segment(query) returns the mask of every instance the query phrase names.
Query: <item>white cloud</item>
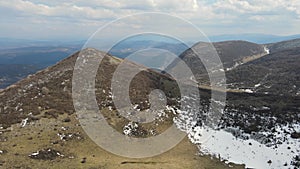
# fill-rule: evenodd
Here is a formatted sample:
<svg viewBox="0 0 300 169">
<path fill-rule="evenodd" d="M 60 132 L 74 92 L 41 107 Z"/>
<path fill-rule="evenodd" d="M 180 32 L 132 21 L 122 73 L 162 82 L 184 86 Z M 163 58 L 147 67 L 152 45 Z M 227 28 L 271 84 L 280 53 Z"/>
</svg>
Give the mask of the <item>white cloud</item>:
<svg viewBox="0 0 300 169">
<path fill-rule="evenodd" d="M 7 21 L 13 22 L 13 20 L 20 21 L 18 18 L 22 18 L 29 22 L 42 26 L 46 23 L 50 24 L 54 23 L 55 26 L 66 26 L 66 22 L 71 25 L 73 24 L 82 25 L 88 25 L 96 28 L 99 24 L 103 24 L 123 16 L 141 12 L 164 12 L 176 15 L 184 18 L 205 29 L 211 34 L 217 34 L 221 32 L 228 33 L 242 33 L 237 31 L 251 31 L 256 32 L 260 31 L 263 26 L 266 28 L 279 27 L 283 24 L 287 27 L 291 25 L 294 34 L 296 29 L 300 30 L 299 24 L 294 24 L 300 22 L 300 0 L 294 0 L 216 0 L 212 1 L 208 0 L 145 0 L 121 0 L 117 1 L 111 0 L 91 0 L 87 1 L 79 0 L 54 0 L 50 1 L 38 0 L 16 0 L 4 1 L 0 1 L 0 17 L 7 22 L 0 23 L 1 25 L 12 24 Z M 287 34 L 291 30 L 285 29 L 280 32 L 277 28 L 273 33 L 280 33 Z M 249 26 L 249 30 L 245 30 L 245 25 Z"/>
<path fill-rule="evenodd" d="M 102 10 L 91 8 L 93 7 L 85 6 L 79 6 L 75 4 L 68 3 L 64 3 L 57 5 L 53 6 L 49 6 L 44 4 L 37 3 L 36 5 L 35 3 L 28 1 L 16 0 L 13 0 L 9 1 L 2 1 L 0 2 L 0 6 L 19 12 L 19 15 L 23 16 L 30 15 L 36 17 L 36 16 L 61 17 L 68 17 L 82 19 L 92 19 L 111 18 L 116 17 L 115 13 L 111 10 L 103 8 Z"/>
<path fill-rule="evenodd" d="M 17 11 L 25 15 L 36 15 L 49 16 L 83 18 L 90 19 L 113 18 L 117 18 L 129 14 L 145 11 L 155 11 L 175 13 L 180 16 L 192 15 L 196 18 L 202 19 L 206 17 L 210 19 L 218 18 L 231 15 L 237 17 L 241 14 L 253 15 L 257 16 L 271 13 L 279 15 L 283 13 L 288 13 L 292 16 L 300 15 L 300 1 L 292 0 L 263 0 L 265 1 L 257 0 L 227 0 L 217 1 L 214 3 L 205 3 L 205 1 L 195 0 L 147 0 L 143 1 L 139 0 L 119 0 L 121 1 L 103 0 L 79 1 L 80 0 L 66 1 L 52 1 L 47 4 L 37 1 L 10 0 L 12 1 L 0 1 L 0 6 Z"/>
</svg>

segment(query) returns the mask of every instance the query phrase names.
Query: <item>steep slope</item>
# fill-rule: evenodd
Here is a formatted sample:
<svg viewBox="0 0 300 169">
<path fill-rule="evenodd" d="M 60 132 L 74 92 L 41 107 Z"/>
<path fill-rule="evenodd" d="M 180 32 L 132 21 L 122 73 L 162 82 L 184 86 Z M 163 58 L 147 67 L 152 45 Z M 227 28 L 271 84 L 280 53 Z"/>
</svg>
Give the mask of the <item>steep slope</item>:
<svg viewBox="0 0 300 169">
<path fill-rule="evenodd" d="M 230 168 L 226 164 L 206 156 L 201 156 L 195 155 L 198 151 L 197 147 L 193 145 L 186 139 L 181 142 L 178 146 L 168 152 L 153 158 L 135 159 L 124 158 L 111 154 L 97 146 L 85 133 L 82 129 L 74 110 L 71 94 L 73 69 L 79 53 L 77 52 L 68 58 L 53 66 L 39 72 L 24 79 L 0 92 L 0 122 L 1 126 L 0 141 L 1 158 L 0 165 L 6 168 L 100 168 L 200 168 Z M 123 117 L 121 117 L 115 109 L 112 99 L 110 88 L 110 80 L 114 72 L 121 60 L 92 49 L 86 49 L 82 53 L 93 53 L 98 57 L 103 57 L 96 79 L 96 93 L 98 105 L 109 124 L 121 133 L 134 137 L 146 137 L 161 133 L 163 131 L 172 124 L 173 112 L 168 112 L 150 124 L 139 125 L 128 133 L 124 131 L 130 122 Z M 173 79 L 169 77 L 150 70 L 146 70 L 141 72 L 131 81 L 130 94 L 133 104 L 137 104 L 137 109 L 142 110 L 146 109 L 150 106 L 147 97 L 153 88 L 157 88 L 163 90 L 166 94 L 168 104 L 176 106 L 178 94 L 177 86 Z M 235 169 L 240 167 L 234 165 Z"/>
<path fill-rule="evenodd" d="M 281 151 L 290 159 L 284 159 L 278 155 L 271 156 L 279 162 L 273 166 L 269 165 L 269 168 L 281 168 L 287 164 L 298 163 L 292 162 L 292 158 L 298 159 L 296 151 L 299 151 L 298 145 L 300 120 L 299 112 L 300 108 L 299 101 L 299 67 L 299 49 L 295 48 L 269 54 L 268 48 L 263 45 L 258 45 L 246 42 L 236 41 L 230 42 L 222 42 L 213 44 L 217 51 L 224 66 L 226 78 L 228 86 L 227 93 L 227 101 L 225 107 L 223 116 L 219 126 L 221 131 L 232 133 L 234 137 L 247 140 L 247 144 L 252 141 L 260 143 L 272 150 L 267 152 L 276 151 Z M 205 43 L 198 43 L 180 56 L 191 69 L 196 77 L 196 79 L 192 79 L 188 76 L 186 80 L 197 80 L 201 86 L 202 90 L 209 89 L 210 84 L 207 72 L 203 64 L 196 56 L 194 51 L 201 51 L 210 47 Z M 212 75 L 218 77 L 222 72 L 219 65 L 214 65 L 213 69 L 211 69 Z M 251 152 L 245 150 L 242 156 L 248 159 L 252 159 L 247 155 L 258 153 L 256 154 L 265 153 L 255 149 Z M 219 153 L 223 143 L 216 142 L 212 147 L 216 148 L 215 153 Z M 222 157 L 227 158 L 234 157 L 225 150 Z M 288 146 L 292 142 L 297 146 L 288 151 L 292 147 Z M 254 162 L 264 163 L 260 158 Z M 171 69 L 175 67 L 176 62 L 168 68 Z M 237 143 L 229 141 L 231 146 Z M 241 146 L 235 147 L 233 146 L 233 151 Z M 221 138 L 216 139 L 223 140 L 222 135 Z M 251 167 L 252 163 L 246 167 Z M 247 147 L 244 142 L 244 148 Z M 249 147 L 251 149 L 252 142 Z M 204 56 L 202 58 L 209 58 Z"/>
<path fill-rule="evenodd" d="M 239 66 L 234 69 L 227 72 L 226 73 L 228 88 L 241 91 L 241 93 L 232 93 L 228 95 L 228 101 L 227 108 L 229 108 L 228 113 L 236 112 L 235 115 L 230 115 L 226 117 L 235 118 L 233 126 L 238 126 L 247 132 L 274 129 L 275 125 L 285 126 L 288 123 L 290 127 L 294 124 L 299 125 L 299 113 L 300 107 L 299 103 L 300 89 L 300 73 L 299 69 L 300 57 L 300 47 L 278 51 Z M 250 124 L 243 123 L 243 121 L 246 121 Z M 240 119 L 239 122 L 235 120 Z M 270 128 L 268 129 L 262 129 L 264 128 Z"/>
<path fill-rule="evenodd" d="M 222 62 L 225 69 L 233 67 L 236 64 L 242 62 L 247 58 L 252 57 L 258 55 L 262 55 L 266 53 L 263 46 L 254 43 L 243 41 L 226 41 L 222 42 L 216 42 L 211 44 L 215 47 L 215 48 Z M 192 58 L 196 56 L 194 56 L 194 52 L 190 49 L 181 54 L 180 56 L 183 60 L 187 60 L 188 58 Z M 199 42 L 192 47 L 192 49 L 196 51 L 199 50 L 204 50 L 200 48 L 202 47 L 204 42 Z"/>
<path fill-rule="evenodd" d="M 245 41 L 224 41 L 226 42 L 221 42 L 213 43 L 213 44 L 217 51 L 219 55 L 225 69 L 231 68 L 237 64 L 242 63 L 248 62 L 252 58 L 259 57 L 266 54 L 266 52 L 264 48 L 264 46 L 257 44 Z"/>
<path fill-rule="evenodd" d="M 226 73 L 228 83 L 230 88 L 237 89 L 249 89 L 249 91 L 268 94 L 285 95 L 289 95 L 300 96 L 300 90 L 299 88 L 300 84 L 300 72 L 299 68 L 300 60 L 300 47 L 287 50 L 282 50 L 278 52 L 275 52 L 256 60 L 249 62 L 234 69 Z"/>
<path fill-rule="evenodd" d="M 266 44 L 266 45 L 270 51 L 270 53 L 274 53 L 284 50 L 286 50 L 300 47 L 300 39 L 292 39 L 294 40 L 289 40 L 276 43 Z"/>
<path fill-rule="evenodd" d="M 199 58 L 200 57 L 204 59 L 209 59 L 209 57 L 203 55 L 212 55 L 215 49 L 223 65 L 222 65 L 225 70 L 221 69 L 221 65 L 214 65 L 210 71 L 217 75 L 221 71 L 225 71 L 233 69 L 239 65 L 261 57 L 268 53 L 263 45 L 253 43 L 244 41 L 225 41 L 221 42 L 212 43 L 213 47 L 209 44 L 204 42 L 200 42 L 196 44 L 191 48 L 182 53 L 178 58 L 182 59 L 192 71 L 198 83 L 202 85 L 208 85 L 210 84 L 207 71 L 203 63 Z M 167 69 L 172 70 L 177 64 L 179 59 L 169 65 Z M 208 50 L 209 54 L 204 54 L 205 52 L 201 53 L 206 50 Z M 197 56 L 196 52 L 200 52 L 198 55 L 202 55 L 204 56 Z M 214 59 L 210 62 L 215 62 Z M 217 64 L 213 63 L 211 64 Z"/>
</svg>

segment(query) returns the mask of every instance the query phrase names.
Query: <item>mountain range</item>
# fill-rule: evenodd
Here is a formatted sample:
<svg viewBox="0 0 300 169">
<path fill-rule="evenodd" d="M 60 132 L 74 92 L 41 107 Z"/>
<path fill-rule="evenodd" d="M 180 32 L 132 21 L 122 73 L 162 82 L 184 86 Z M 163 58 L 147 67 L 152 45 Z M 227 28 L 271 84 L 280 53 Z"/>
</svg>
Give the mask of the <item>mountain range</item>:
<svg viewBox="0 0 300 169">
<path fill-rule="evenodd" d="M 96 75 L 95 90 L 98 106 L 110 126 L 120 133 L 129 137 L 145 138 L 161 134 L 175 122 L 180 129 L 189 123 L 190 116 L 178 111 L 180 103 L 193 104 L 193 96 L 182 100 L 178 84 L 170 75 L 162 70 L 146 69 L 143 65 L 119 58 L 91 48 L 87 48 L 75 53 L 56 64 L 29 76 L 0 91 L 0 122 L 1 126 L 0 141 L 1 145 L 0 150 L 0 165 L 6 168 L 45 168 L 49 167 L 58 168 L 73 168 L 77 167 L 86 168 L 181 168 L 241 168 L 250 167 L 256 164 L 250 164 L 245 161 L 233 161 L 238 164 L 233 163 L 221 154 L 212 159 L 210 155 L 194 155 L 201 150 L 201 145 L 193 144 L 186 138 L 173 149 L 156 157 L 140 159 L 132 159 L 120 157 L 112 154 L 97 146 L 82 129 L 75 112 L 72 100 L 72 79 L 75 62 L 80 54 L 85 55 L 87 60 L 97 56 L 103 58 Z M 300 118 L 299 91 L 300 79 L 299 75 L 300 52 L 299 39 L 281 42 L 260 44 L 244 41 L 228 41 L 212 43 L 222 62 L 223 68 L 217 65 L 207 70 L 194 51 L 202 50 L 207 46 L 207 42 L 199 42 L 179 54 L 179 58 L 185 62 L 194 74 L 195 78 L 183 77 L 184 85 L 191 85 L 190 81 L 195 81 L 201 97 L 199 110 L 192 110 L 197 112 L 197 118 L 191 123 L 193 130 L 205 125 L 204 120 L 209 112 L 209 104 L 216 101 L 210 99 L 212 90 L 222 93 L 226 93 L 227 97 L 222 116 L 216 130 L 229 133 L 238 139 L 251 141 L 246 145 L 254 148 L 256 142 L 275 151 L 282 145 L 294 144 L 296 146 L 289 145 L 283 153 L 289 158 L 287 161 L 273 157 L 262 162 L 265 167 L 276 168 L 280 166 L 293 167 L 299 167 L 300 165 L 297 145 L 300 135 L 298 128 Z M 168 109 L 163 108 L 161 113 L 152 123 L 135 123 L 120 115 L 112 100 L 111 79 L 118 66 L 124 62 L 141 70 L 130 82 L 129 97 L 136 113 L 148 111 L 151 105 L 148 97 L 153 89 L 159 89 L 165 93 Z M 208 78 L 208 71 L 212 72 L 216 76 L 225 73 L 227 81 L 226 92 L 212 87 Z M 59 57 L 60 52 L 73 52 L 74 50 L 58 48 L 43 49 L 48 54 L 52 52 Z M 171 45 L 162 42 L 160 46 L 175 52 L 182 44 Z M 171 70 L 177 65 L 178 61 L 176 58 L 165 70 Z M 194 144 L 197 137 L 194 133 L 187 133 Z M 123 74 L 124 81 L 130 79 L 129 74 Z M 20 50 L 21 53 L 33 50 L 29 48 Z M 121 48 L 116 48 L 115 55 L 119 55 Z M 247 151 L 240 156 L 248 157 Z M 176 123 L 175 118 L 181 119 Z M 3 53 L 10 53 L 3 49 Z M 126 111 L 129 107 L 123 107 Z"/>
</svg>

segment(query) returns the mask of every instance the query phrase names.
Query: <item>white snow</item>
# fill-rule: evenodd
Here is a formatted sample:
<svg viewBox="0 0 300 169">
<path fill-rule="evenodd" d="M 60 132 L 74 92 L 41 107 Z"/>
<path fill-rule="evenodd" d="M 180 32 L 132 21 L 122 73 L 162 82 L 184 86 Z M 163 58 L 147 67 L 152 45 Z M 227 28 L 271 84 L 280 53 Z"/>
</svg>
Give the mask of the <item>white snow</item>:
<svg viewBox="0 0 300 169">
<path fill-rule="evenodd" d="M 138 128 L 138 124 L 133 122 L 129 122 L 128 124 L 124 126 L 123 131 L 123 132 L 125 135 L 129 135 L 135 130 Z"/>
<path fill-rule="evenodd" d="M 264 106 L 260 109 L 265 110 L 270 110 L 270 108 L 266 106 Z"/>
<path fill-rule="evenodd" d="M 24 119 L 23 119 L 20 125 L 22 128 L 26 126 L 28 119 L 28 118 Z"/>
<path fill-rule="evenodd" d="M 59 153 L 58 151 L 56 154 L 61 157 L 64 157 L 64 155 Z"/>
<path fill-rule="evenodd" d="M 300 124 L 292 124 L 285 126 L 275 126 L 275 131 L 271 134 L 275 134 L 276 139 L 283 143 L 278 145 L 272 144 L 267 146 L 255 140 L 251 136 L 250 139 L 246 140 L 236 137 L 230 133 L 224 130 L 214 130 L 208 127 L 202 127 L 198 126 L 192 128 L 190 127 L 195 125 L 195 119 L 191 117 L 191 112 L 189 113 L 184 111 L 176 110 L 176 114 L 178 114 L 178 117 L 173 119 L 176 125 L 180 130 L 187 132 L 189 138 L 194 144 L 198 145 L 201 153 L 218 157 L 228 162 L 239 164 L 245 164 L 246 168 L 269 169 L 275 169 L 294 168 L 291 164 L 291 162 L 296 155 L 300 154 L 300 139 L 294 139 L 289 136 L 291 135 L 285 132 L 300 132 Z M 271 109 L 267 106 L 263 106 L 258 109 Z M 272 131 L 268 132 L 260 133 L 267 136 Z M 167 105 L 167 109 L 170 110 L 175 111 L 172 107 L 168 106 Z M 191 102 L 192 98 L 185 98 Z M 267 162 L 271 159 L 271 163 Z"/>
<path fill-rule="evenodd" d="M 249 168 L 265 169 L 278 168 L 291 168 L 290 163 L 292 159 L 300 150 L 300 140 L 294 139 L 290 139 L 282 144 L 281 144 L 276 148 L 272 147 L 268 147 L 252 139 L 247 140 L 243 140 L 235 137 L 231 134 L 225 131 L 221 130 L 217 131 L 205 128 L 197 127 L 188 135 L 192 142 L 199 145 L 200 151 L 205 154 L 220 156 L 221 158 L 237 164 L 245 164 Z M 267 163 L 270 159 L 273 163 Z M 287 166 L 283 166 L 286 162 Z M 290 149 L 287 148 L 290 147 Z"/>
<path fill-rule="evenodd" d="M 259 83 L 254 86 L 256 88 L 262 85 Z"/>
<path fill-rule="evenodd" d="M 250 89 L 243 89 L 244 92 L 249 93 L 255 93 Z"/>
<path fill-rule="evenodd" d="M 217 100 L 211 99 L 211 101 L 223 106 L 227 105 L 226 104 L 225 102 Z"/>
<path fill-rule="evenodd" d="M 35 156 L 39 154 L 39 151 L 38 151 L 34 153 L 33 153 L 30 155 L 28 156 Z"/>
<path fill-rule="evenodd" d="M 243 64 L 244 63 L 241 63 L 235 62 L 235 65 L 229 68 L 226 68 L 226 71 L 229 71 Z"/>
<path fill-rule="evenodd" d="M 60 140 L 64 140 L 65 135 L 63 134 L 58 133 L 57 136 L 61 137 L 60 138 Z"/>
<path fill-rule="evenodd" d="M 270 51 L 265 45 L 264 50 L 267 54 L 270 54 Z"/>
<path fill-rule="evenodd" d="M 139 111 L 138 106 L 140 105 L 137 104 L 135 105 L 134 105 L 133 109 L 134 109 Z"/>
</svg>

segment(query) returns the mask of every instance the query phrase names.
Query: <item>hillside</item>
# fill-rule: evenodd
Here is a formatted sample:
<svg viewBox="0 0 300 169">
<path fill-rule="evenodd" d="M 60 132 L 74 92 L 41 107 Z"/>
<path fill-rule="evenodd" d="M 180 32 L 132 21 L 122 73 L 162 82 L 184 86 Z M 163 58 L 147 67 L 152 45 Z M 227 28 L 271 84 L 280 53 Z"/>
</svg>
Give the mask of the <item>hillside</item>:
<svg viewBox="0 0 300 169">
<path fill-rule="evenodd" d="M 197 147 L 186 138 L 177 146 L 171 150 L 156 157 L 139 159 L 133 159 L 123 158 L 112 154 L 98 147 L 85 133 L 82 128 L 75 113 L 71 97 L 72 81 L 72 76 L 74 65 L 79 53 L 78 52 L 55 65 L 28 77 L 0 92 L 0 122 L 1 126 L 0 141 L 1 158 L 0 165 L 5 168 L 79 168 L 162 168 L 195 168 L 199 169 L 203 168 L 229 168 L 229 165 L 218 160 L 209 156 L 199 156 Z M 109 83 L 113 73 L 121 60 L 92 49 L 87 49 L 82 52 L 87 55 L 92 53 L 92 56 L 103 57 L 96 79 L 96 88 L 96 94 L 98 105 L 109 124 L 122 134 L 126 134 L 131 137 L 148 137 L 162 132 L 173 123 L 172 117 L 175 115 L 171 112 L 166 112 L 154 121 L 150 123 L 140 124 L 127 132 L 126 126 L 131 123 L 119 115 L 112 103 L 112 98 Z M 138 111 L 142 111 L 149 108 L 146 95 L 148 95 L 152 88 L 157 88 L 165 91 L 168 105 L 176 107 L 177 102 L 174 102 L 178 96 L 176 84 L 173 79 L 169 77 L 150 70 L 146 70 L 141 72 L 131 81 L 130 94 L 133 104 L 137 104 Z M 234 168 L 241 168 L 243 167 L 230 164 Z"/>
<path fill-rule="evenodd" d="M 261 93 L 279 95 L 289 95 L 300 96 L 299 84 L 300 86 L 300 72 L 299 68 L 300 58 L 300 48 L 296 46 L 296 48 L 274 52 L 268 55 L 248 63 L 238 66 L 237 68 L 230 71 L 226 72 L 228 87 L 234 89 L 249 89 L 249 90 L 257 93 Z"/>
<path fill-rule="evenodd" d="M 300 47 L 286 48 L 286 43 L 294 44 L 292 40 L 288 42 L 281 42 L 272 45 L 279 47 L 277 52 L 270 49 L 271 53 L 262 57 L 238 66 L 236 68 L 226 72 L 227 84 L 229 89 L 240 91 L 236 93 L 229 93 L 227 108 L 229 108 L 228 113 L 233 115 L 226 116 L 228 117 L 235 118 L 234 123 L 230 122 L 225 122 L 231 126 L 239 126 L 239 128 L 249 133 L 253 131 L 263 132 L 276 130 L 274 126 L 283 126 L 287 125 L 290 127 L 296 125 L 290 129 L 296 133 L 300 133 L 297 127 L 300 121 L 299 117 L 300 104 L 299 106 L 300 76 L 299 68 L 300 58 Z M 273 138 L 274 134 L 270 134 L 268 139 Z M 243 121 L 246 121 L 250 124 L 246 125 Z M 291 137 L 293 132 L 290 131 Z M 287 45 L 291 47 L 293 45 Z"/>
<path fill-rule="evenodd" d="M 209 71 L 212 73 L 212 77 L 218 77 L 224 72 L 226 77 L 227 91 L 226 103 L 222 118 L 219 125 L 220 131 L 220 135 L 223 135 L 222 131 L 230 132 L 235 138 L 244 139 L 246 143 L 250 141 L 249 146 L 244 143 L 242 157 L 245 157 L 241 161 L 246 161 L 250 159 L 256 159 L 255 165 L 253 162 L 248 162 L 246 166 L 251 168 L 253 166 L 265 168 L 281 168 L 287 164 L 292 164 L 291 158 L 297 158 L 293 152 L 299 151 L 299 148 L 293 148 L 293 151 L 285 151 L 292 148 L 288 145 L 292 142 L 298 145 L 297 141 L 299 134 L 299 112 L 300 108 L 299 103 L 299 69 L 299 49 L 295 48 L 269 54 L 267 45 L 261 45 L 240 41 L 229 41 L 225 42 L 212 43 L 218 53 L 225 70 L 220 69 L 220 65 L 215 64 Z M 209 56 L 214 55 L 208 43 L 198 43 L 190 49 L 186 51 L 180 56 L 194 73 L 196 80 L 186 76 L 185 82 L 197 80 L 200 85 L 201 90 L 210 90 L 210 84 L 207 72 L 201 61 L 197 58 L 195 53 L 201 53 L 200 57 L 210 60 Z M 221 150 L 223 144 L 217 141 L 207 147 L 212 152 L 222 154 L 221 157 L 236 159 L 233 155 L 236 149 L 240 149 L 239 143 L 231 140 L 225 145 L 231 145 L 229 149 Z M 273 150 L 257 150 L 252 146 L 254 141 L 258 142 L 268 147 Z M 276 164 L 271 163 L 274 166 L 258 165 L 263 163 L 262 158 L 266 161 L 270 157 L 277 160 Z M 287 159 L 271 153 L 273 151 L 281 151 Z M 209 141 L 218 140 L 223 140 L 226 136 L 214 137 L 216 138 Z M 170 71 L 176 67 L 176 61 L 169 68 Z M 251 153 L 255 154 L 265 153 L 267 156 L 251 155 Z M 255 149 L 251 152 L 248 149 Z M 227 135 L 226 138 L 231 137 Z"/>
<path fill-rule="evenodd" d="M 300 39 L 292 39 L 294 40 L 289 40 L 275 43 L 267 44 L 266 46 L 270 49 L 270 53 L 274 53 L 284 50 L 286 50 L 300 47 Z"/>
<path fill-rule="evenodd" d="M 210 71 L 217 75 L 221 71 L 225 71 L 233 69 L 239 65 L 261 57 L 268 54 L 263 45 L 253 43 L 244 41 L 225 41 L 223 42 L 218 42 L 212 43 L 213 47 L 209 44 L 204 42 L 200 42 L 196 44 L 192 47 L 181 54 L 179 58 L 183 60 L 192 71 L 198 83 L 202 85 L 209 85 L 210 83 L 208 77 L 207 71 L 203 63 L 199 58 L 210 60 L 210 58 L 205 57 L 212 55 L 215 49 L 223 65 L 223 70 L 221 65 L 214 65 Z M 174 69 L 178 62 L 176 60 L 172 63 L 171 63 L 167 69 L 171 70 Z M 208 50 L 209 54 L 205 54 L 205 50 Z M 211 60 L 212 64 L 216 64 L 215 61 Z M 195 52 L 201 52 L 197 54 Z M 186 77 L 189 78 L 191 77 Z"/>
<path fill-rule="evenodd" d="M 214 44 L 225 67 L 225 72 L 229 89 L 226 94 L 226 103 L 221 103 L 216 100 L 211 99 L 211 90 L 207 87 L 208 81 L 206 71 L 191 49 L 187 50 L 180 56 L 192 70 L 199 82 L 200 105 L 198 110 L 194 108 L 197 95 L 193 93 L 187 97 L 183 97 L 175 80 L 165 71 L 163 75 L 158 71 L 146 68 L 142 65 L 121 59 L 90 48 L 81 52 L 85 57 L 78 59 L 88 68 L 93 68 L 98 56 L 103 58 L 96 75 L 95 84 L 97 105 L 108 123 L 112 127 L 118 132 L 129 137 L 140 138 L 145 138 L 159 135 L 173 124 L 182 130 L 187 132 L 189 139 L 185 138 L 180 144 L 171 150 L 153 158 L 133 159 L 123 158 L 109 153 L 97 146 L 84 131 L 78 117 L 75 113 L 72 97 L 72 85 L 74 66 L 80 53 L 76 53 L 55 65 L 28 77 L 0 92 L 0 116 L 1 132 L 0 136 L 2 157 L 1 165 L 5 168 L 24 168 L 28 167 L 41 168 L 45 165 L 56 167 L 73 168 L 79 166 L 83 168 L 114 168 L 118 167 L 129 168 L 190 168 L 243 168 L 245 165 L 226 164 L 220 161 L 232 162 L 244 164 L 248 167 L 276 168 L 298 166 L 299 138 L 300 129 L 299 102 L 300 98 L 298 94 L 299 72 L 299 47 L 268 54 L 264 46 L 242 41 L 231 41 Z M 118 87 L 126 90 L 126 82 L 131 79 L 129 90 L 129 98 L 133 105 L 133 109 L 121 104 L 121 110 L 127 113 L 125 117 L 121 116 L 112 98 L 117 96 L 112 94 L 111 86 L 112 80 L 121 63 L 125 63 L 129 65 L 121 72 Z M 159 89 L 165 93 L 166 98 L 160 97 L 161 103 L 165 102 L 167 106 L 160 108 L 154 121 L 147 123 L 133 122 L 127 119 L 138 113 L 144 113 L 151 110 L 150 97 L 152 89 Z M 206 126 L 207 118 L 214 108 L 210 104 L 223 106 L 221 119 L 217 120 L 217 129 L 211 137 L 209 142 L 199 142 Z M 198 43 L 192 50 L 204 50 L 208 47 L 206 43 Z M 180 85 L 190 86 L 192 78 L 183 76 L 180 80 L 189 78 Z M 132 78 L 130 73 L 123 73 L 136 68 L 141 71 Z M 221 71 L 218 64 L 213 66 L 213 74 L 218 76 Z M 90 87 L 90 83 L 83 78 L 78 80 Z M 184 102 L 189 111 L 178 108 Z M 119 97 L 124 102 L 127 98 Z M 92 70 L 85 75 L 91 75 Z M 221 94 L 226 91 L 216 91 Z M 189 126 L 192 131 L 186 131 Z M 177 66 L 175 61 L 172 66 Z M 196 155 L 200 151 L 202 155 Z M 241 153 L 236 154 L 238 149 Z M 226 142 L 219 141 L 226 139 Z M 141 118 L 141 122 L 146 120 Z"/>
</svg>

